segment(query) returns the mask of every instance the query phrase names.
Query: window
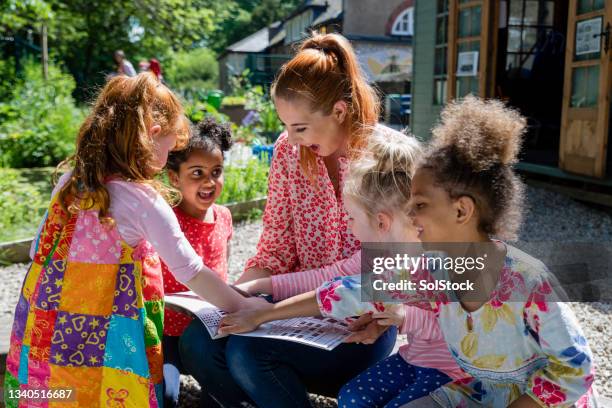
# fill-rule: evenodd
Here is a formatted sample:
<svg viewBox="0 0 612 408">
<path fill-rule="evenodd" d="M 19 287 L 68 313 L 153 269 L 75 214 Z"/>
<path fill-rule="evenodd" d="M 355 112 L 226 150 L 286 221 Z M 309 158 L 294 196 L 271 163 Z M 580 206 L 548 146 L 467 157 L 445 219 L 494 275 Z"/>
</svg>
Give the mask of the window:
<svg viewBox="0 0 612 408">
<path fill-rule="evenodd" d="M 532 69 L 536 54 L 540 52 L 543 47 L 556 41 L 553 31 L 554 1 L 528 0 L 511 0 L 508 15 L 508 32 L 506 66 L 506 71 L 515 73 L 521 76 L 529 75 Z"/>
<path fill-rule="evenodd" d="M 406 36 L 413 36 L 413 14 L 414 8 L 410 7 L 403 11 L 399 15 L 395 20 L 392 27 L 391 35 Z"/>
<path fill-rule="evenodd" d="M 444 104 L 446 100 L 447 78 L 448 30 L 448 21 L 449 11 L 448 4 L 449 0 L 437 0 L 436 29 L 436 33 L 434 57 L 434 98 L 433 102 L 436 106 Z"/>
</svg>

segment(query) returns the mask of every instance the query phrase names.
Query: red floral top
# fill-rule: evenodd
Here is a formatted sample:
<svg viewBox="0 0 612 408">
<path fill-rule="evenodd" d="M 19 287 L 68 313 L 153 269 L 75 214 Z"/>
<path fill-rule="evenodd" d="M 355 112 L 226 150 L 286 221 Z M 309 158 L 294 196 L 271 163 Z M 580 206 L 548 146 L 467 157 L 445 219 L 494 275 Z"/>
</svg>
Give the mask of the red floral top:
<svg viewBox="0 0 612 408">
<path fill-rule="evenodd" d="M 173 208 L 179 224 L 187 239 L 206 266 L 213 270 L 222 280 L 227 281 L 228 261 L 228 245 L 233 233 L 231 213 L 227 208 L 213 203 L 214 223 L 207 223 L 187 215 L 178 207 Z M 164 313 L 164 334 L 171 336 L 180 336 L 184 330 L 191 321 L 191 317 L 167 308 Z M 176 280 L 165 264 L 161 263 L 164 282 L 164 290 L 166 294 L 191 290 Z"/>
<path fill-rule="evenodd" d="M 245 270 L 253 267 L 268 268 L 274 275 L 317 268 L 349 257 L 360 248 L 360 243 L 347 229 L 348 215 L 343 204 L 341 193 L 337 196 L 322 158 L 317 156 L 318 174 L 315 187 L 303 170 L 299 162 L 299 147 L 290 145 L 287 134 L 283 133 L 275 144 L 268 182 L 268 199 L 263 218 L 264 229 L 257 246 L 257 254 L 246 262 Z M 347 173 L 348 159 L 341 157 L 339 161 L 339 185 L 341 189 Z"/>
</svg>

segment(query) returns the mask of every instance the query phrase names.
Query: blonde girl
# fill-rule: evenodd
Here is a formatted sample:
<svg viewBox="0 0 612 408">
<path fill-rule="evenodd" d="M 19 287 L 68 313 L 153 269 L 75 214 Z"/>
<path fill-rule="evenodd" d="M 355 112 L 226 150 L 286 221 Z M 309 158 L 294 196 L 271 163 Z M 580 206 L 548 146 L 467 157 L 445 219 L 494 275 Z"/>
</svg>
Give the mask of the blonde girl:
<svg viewBox="0 0 612 408">
<path fill-rule="evenodd" d="M 413 137 L 378 131 L 368 146 L 367 153 L 352 164 L 343 190 L 352 232 L 360 240 L 387 244 L 417 241 L 416 232 L 408 215 L 411 180 L 415 163 L 421 154 L 420 146 Z M 409 344 L 402 346 L 397 353 L 375 364 L 345 384 L 339 392 L 338 407 L 396 407 L 426 394 L 451 380 L 464 378 L 465 374 L 456 364 L 449 352 L 433 313 L 423 314 L 411 306 L 398 305 L 385 323 L 399 327 L 399 331 L 409 336 Z M 282 301 L 266 311 L 241 311 L 223 318 L 221 330 L 227 333 L 237 333 L 249 331 L 267 321 L 299 316 L 314 316 L 329 312 L 325 295 L 319 293 L 319 304 L 314 290 Z M 295 274 L 298 281 L 311 290 L 324 281 L 339 276 L 359 275 L 361 268 L 361 256 L 359 251 L 350 258 L 329 266 Z M 253 292 L 272 293 L 276 299 L 281 299 L 285 293 L 295 293 L 294 285 L 274 278 L 264 278 L 242 285 L 243 289 Z M 363 311 L 355 310 L 353 315 L 358 315 Z"/>
</svg>

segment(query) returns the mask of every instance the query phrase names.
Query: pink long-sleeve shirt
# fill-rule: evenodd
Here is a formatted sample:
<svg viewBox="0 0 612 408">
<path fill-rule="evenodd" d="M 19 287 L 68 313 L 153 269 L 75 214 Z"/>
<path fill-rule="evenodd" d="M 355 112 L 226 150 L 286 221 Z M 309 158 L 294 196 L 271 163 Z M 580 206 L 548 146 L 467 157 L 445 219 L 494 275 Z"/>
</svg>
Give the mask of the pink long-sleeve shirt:
<svg viewBox="0 0 612 408">
<path fill-rule="evenodd" d="M 417 308 L 413 306 L 405 305 L 405 319 L 399 330 L 401 334 L 406 334 L 408 338 L 408 344 L 400 346 L 399 353 L 404 360 L 412 365 L 437 369 L 445 373 L 454 380 L 466 377 L 465 373 L 456 363 L 451 354 L 438 324 L 435 313 Z M 273 297 L 275 301 L 281 300 L 302 293 L 316 289 L 322 284 L 338 276 L 345 276 L 358 275 L 361 270 L 361 252 L 359 251 L 349 258 L 324 267 L 285 275 L 275 275 L 271 277 Z"/>
<path fill-rule="evenodd" d="M 121 238 L 131 247 L 135 247 L 143 240 L 148 241 L 180 282 L 188 282 L 204 268 L 203 260 L 195 251 L 183 233 L 172 209 L 162 196 L 148 185 L 115 179 L 109 181 L 106 185 L 110 195 L 110 206 L 109 213 L 115 221 Z M 69 180 L 70 172 L 62 176 L 53 190 L 52 196 L 56 195 L 64 184 Z M 30 250 L 30 256 L 33 260 L 37 241 L 33 241 Z M 43 226 L 44 220 L 39 227 L 37 237 Z"/>
</svg>

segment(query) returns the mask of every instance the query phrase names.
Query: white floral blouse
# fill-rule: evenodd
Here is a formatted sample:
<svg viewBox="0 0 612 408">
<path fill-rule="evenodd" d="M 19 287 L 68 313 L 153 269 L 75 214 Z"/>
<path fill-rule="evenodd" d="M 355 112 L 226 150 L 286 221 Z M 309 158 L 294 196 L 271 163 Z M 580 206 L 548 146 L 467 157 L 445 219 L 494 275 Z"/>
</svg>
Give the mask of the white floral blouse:
<svg viewBox="0 0 612 408">
<path fill-rule="evenodd" d="M 454 296 L 450 293 L 432 304 L 450 351 L 460 367 L 473 378 L 453 381 L 430 394 L 439 405 L 450 408 L 489 407 L 506 407 L 523 394 L 529 395 L 543 407 L 564 407 L 591 408 L 596 406 L 593 387 L 594 367 L 592 354 L 578 322 L 567 304 L 556 301 L 550 274 L 544 263 L 507 244 L 507 254 L 498 283 L 489 300 L 474 312 L 468 313 L 460 303 L 446 300 Z M 386 306 L 376 303 L 368 307 L 359 302 L 361 293 L 360 282 L 356 277 L 343 277 L 327 283 L 317 290 L 317 298 L 323 315 L 344 318 L 351 315 L 350 308 L 357 312 L 380 310 Z"/>
</svg>

